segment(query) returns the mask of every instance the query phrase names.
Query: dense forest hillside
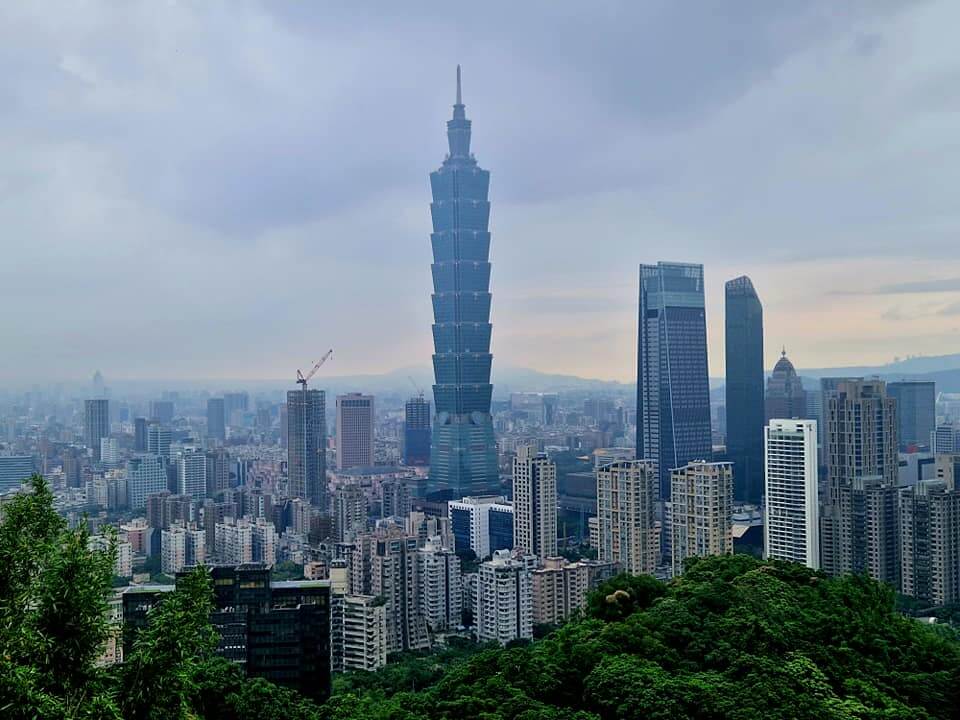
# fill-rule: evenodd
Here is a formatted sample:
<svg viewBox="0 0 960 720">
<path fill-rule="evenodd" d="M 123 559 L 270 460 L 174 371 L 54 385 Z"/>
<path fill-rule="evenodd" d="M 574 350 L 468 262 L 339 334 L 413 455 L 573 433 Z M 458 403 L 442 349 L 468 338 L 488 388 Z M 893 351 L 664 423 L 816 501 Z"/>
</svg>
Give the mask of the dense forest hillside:
<svg viewBox="0 0 960 720">
<path fill-rule="evenodd" d="M 212 596 L 208 572 L 198 569 L 159 605 L 122 667 L 100 668 L 94 663 L 109 629 L 104 620 L 113 569 L 107 555 L 88 549 L 85 530 L 70 530 L 54 511 L 46 483 L 36 477 L 33 491 L 5 505 L 0 539 L 0 718 L 181 718 L 283 720 L 543 719 L 684 718 L 745 720 L 757 718 L 910 720 L 960 717 L 960 640 L 949 626 L 929 626 L 897 614 L 891 590 L 860 576 L 831 580 L 797 565 L 763 562 L 744 556 L 709 558 L 692 563 L 683 577 L 665 584 L 648 577 L 617 576 L 592 595 L 585 613 L 532 644 L 503 648 L 453 648 L 440 655 L 408 658 L 377 673 L 341 677 L 332 698 L 320 707 L 266 681 L 244 679 L 235 666 L 214 656 L 216 636 L 208 621 Z"/>
</svg>

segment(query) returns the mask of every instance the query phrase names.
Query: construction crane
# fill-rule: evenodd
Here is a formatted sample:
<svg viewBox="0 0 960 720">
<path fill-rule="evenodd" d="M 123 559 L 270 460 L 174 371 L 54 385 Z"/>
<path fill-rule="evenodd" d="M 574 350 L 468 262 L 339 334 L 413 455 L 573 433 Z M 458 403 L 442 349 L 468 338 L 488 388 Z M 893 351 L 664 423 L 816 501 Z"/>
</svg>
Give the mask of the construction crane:
<svg viewBox="0 0 960 720">
<path fill-rule="evenodd" d="M 333 350 L 329 349 L 320 360 L 316 362 L 310 371 L 305 376 L 298 368 L 296 382 L 302 386 L 303 390 L 306 390 L 308 381 L 312 378 L 323 364 L 331 357 Z"/>
<path fill-rule="evenodd" d="M 408 376 L 408 379 L 418 393 L 419 397 L 422 399 L 424 396 L 424 389 L 418 385 L 412 376 Z"/>
</svg>

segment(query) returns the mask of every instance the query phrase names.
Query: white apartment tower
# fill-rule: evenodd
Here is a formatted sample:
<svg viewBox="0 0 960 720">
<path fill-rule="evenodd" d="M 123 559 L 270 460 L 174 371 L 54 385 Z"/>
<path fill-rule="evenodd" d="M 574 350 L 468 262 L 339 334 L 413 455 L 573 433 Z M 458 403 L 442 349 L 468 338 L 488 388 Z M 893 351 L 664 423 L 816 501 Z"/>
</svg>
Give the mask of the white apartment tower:
<svg viewBox="0 0 960 720">
<path fill-rule="evenodd" d="M 733 479 L 732 462 L 708 462 L 699 460 L 671 470 L 671 520 L 670 525 L 673 575 L 682 574 L 684 559 L 692 557 L 733 554 L 732 527 Z"/>
<path fill-rule="evenodd" d="M 512 557 L 510 551 L 499 550 L 494 552 L 491 559 L 480 564 L 478 576 L 474 613 L 478 640 L 482 642 L 495 641 L 503 645 L 513 640 L 533 638 L 532 572 L 538 560 L 532 555 Z"/>
<path fill-rule="evenodd" d="M 373 671 L 385 665 L 387 656 L 386 633 L 386 606 L 375 597 L 367 595 L 350 595 L 334 594 L 331 605 L 331 625 L 332 671 L 339 672 L 354 670 Z"/>
<path fill-rule="evenodd" d="M 658 480 L 657 464 L 651 460 L 625 460 L 608 464 L 597 469 L 597 547 L 599 560 L 618 562 L 623 571 L 632 574 L 653 574 L 659 553 L 654 514 L 654 495 Z"/>
<path fill-rule="evenodd" d="M 764 557 L 800 563 L 817 571 L 820 567 L 820 527 L 818 485 L 817 424 L 816 420 L 771 419 L 765 430 Z"/>
<path fill-rule="evenodd" d="M 537 453 L 532 446 L 518 446 L 513 463 L 514 548 L 535 555 L 542 559 L 557 555 L 557 480 L 556 465 L 543 453 Z"/>
<path fill-rule="evenodd" d="M 418 551 L 417 556 L 420 588 L 419 586 L 421 612 L 431 632 L 443 632 L 457 627 L 461 621 L 462 599 L 462 588 L 459 558 L 453 550 L 444 547 L 440 537 L 430 537 Z"/>
</svg>

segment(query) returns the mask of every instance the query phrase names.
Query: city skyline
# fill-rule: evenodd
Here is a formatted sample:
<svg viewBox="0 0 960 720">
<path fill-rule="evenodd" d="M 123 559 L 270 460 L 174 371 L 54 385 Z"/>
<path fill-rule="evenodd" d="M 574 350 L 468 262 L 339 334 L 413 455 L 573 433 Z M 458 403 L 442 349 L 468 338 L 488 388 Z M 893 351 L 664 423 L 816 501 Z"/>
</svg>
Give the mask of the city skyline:
<svg viewBox="0 0 960 720">
<path fill-rule="evenodd" d="M 909 354 L 943 354 L 955 349 L 960 280 L 941 259 L 951 254 L 953 214 L 948 168 L 955 166 L 947 78 L 956 65 L 945 32 L 956 9 L 938 2 L 906 8 L 753 5 L 716 14 L 666 6 L 612 6 L 584 28 L 574 18 L 512 7 L 510 28 L 501 23 L 503 7 L 477 19 L 486 42 L 478 44 L 457 28 L 460 18 L 431 19 L 451 29 L 422 42 L 416 10 L 400 34 L 388 30 L 398 19 L 389 8 L 367 19 L 365 37 L 337 33 L 357 20 L 348 9 L 323 20 L 310 8 L 250 5 L 234 13 L 198 6 L 136 6 L 119 13 L 94 3 L 82 13 L 36 14 L 15 6 L 3 9 L 5 45 L 33 61 L 0 87 L 14 102 L 0 125 L 11 144 L 0 178 L 14 200 L 0 212 L 9 240 L 0 282 L 23 303 L 0 321 L 8 350 L 0 382 L 26 381 L 100 366 L 108 377 L 269 378 L 290 376 L 326 346 L 336 346 L 340 366 L 375 374 L 405 364 L 371 351 L 370 330 L 400 358 L 429 356 L 428 252 L 421 241 L 428 198 L 421 180 L 439 146 L 433 128 L 444 115 L 451 69 L 462 61 L 483 130 L 476 139 L 489 165 L 497 169 L 493 291 L 494 354 L 500 364 L 629 381 L 633 359 L 635 268 L 643 261 L 703 262 L 712 377 L 723 375 L 723 282 L 749 274 L 766 304 L 768 369 L 785 343 L 798 367 L 878 363 Z M 308 290 L 320 277 L 327 297 L 350 297 L 351 314 L 322 316 L 323 298 Z M 81 330 L 46 321 L 68 309 L 86 319 Z M 390 108 L 391 132 L 377 132 L 375 109 Z M 323 317 L 305 338 L 300 319 L 305 309 Z M 547 52 L 558 40 L 570 49 L 569 61 Z M 636 43 L 615 42 L 627 26 L 638 30 Z M 257 337 L 240 354 L 228 350 L 246 335 Z M 545 112 L 552 118 L 548 132 L 531 132 Z M 361 267 L 372 293 L 360 292 L 355 282 Z M 515 52 L 509 65 L 497 54 L 505 44 Z M 337 73 L 319 72 L 338 52 Z M 725 52 L 732 32 L 743 53 Z M 248 47 L 277 48 L 253 56 Z"/>
</svg>

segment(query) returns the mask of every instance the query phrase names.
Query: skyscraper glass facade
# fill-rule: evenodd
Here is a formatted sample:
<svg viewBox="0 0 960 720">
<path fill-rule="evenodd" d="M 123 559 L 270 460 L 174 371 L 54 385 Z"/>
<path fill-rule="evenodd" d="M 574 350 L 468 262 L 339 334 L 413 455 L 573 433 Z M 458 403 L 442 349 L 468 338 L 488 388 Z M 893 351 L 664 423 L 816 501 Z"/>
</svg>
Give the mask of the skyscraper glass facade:
<svg viewBox="0 0 960 720">
<path fill-rule="evenodd" d="M 657 461 L 660 499 L 668 501 L 670 494 L 670 469 L 681 467 L 694 460 L 712 460 L 712 453 L 703 276 L 703 265 L 660 262 L 656 265 L 640 265 L 637 402 L 637 458 Z"/>
<path fill-rule="evenodd" d="M 763 351 L 763 315 L 762 306 L 750 279 L 744 275 L 725 283 L 725 355 L 726 377 L 725 387 L 726 403 L 726 443 L 728 459 L 733 463 L 734 485 L 734 499 L 759 504 L 763 490 L 764 390 Z"/>
<path fill-rule="evenodd" d="M 405 405 L 404 437 L 403 456 L 405 466 L 417 466 L 428 465 L 430 461 L 431 427 L 430 417 L 431 403 L 420 396 L 408 400 Z"/>
<path fill-rule="evenodd" d="M 434 398 L 436 407 L 431 446 L 431 467 L 427 493 L 442 498 L 457 498 L 496 489 L 499 481 L 491 412 L 491 353 L 490 292 L 488 171 L 479 168 L 470 151 L 471 125 L 462 102 L 458 67 L 457 100 L 453 108 L 453 117 L 447 124 L 449 152 L 440 169 L 431 173 L 433 276 Z"/>
<path fill-rule="evenodd" d="M 325 456 L 326 438 L 325 393 L 319 390 L 304 389 L 287 392 L 287 416 L 289 492 L 291 496 L 305 499 L 323 512 L 328 512 L 329 508 L 326 475 L 326 460 Z"/>
</svg>

